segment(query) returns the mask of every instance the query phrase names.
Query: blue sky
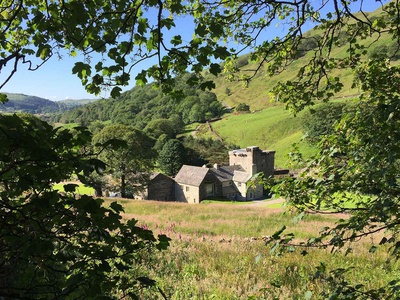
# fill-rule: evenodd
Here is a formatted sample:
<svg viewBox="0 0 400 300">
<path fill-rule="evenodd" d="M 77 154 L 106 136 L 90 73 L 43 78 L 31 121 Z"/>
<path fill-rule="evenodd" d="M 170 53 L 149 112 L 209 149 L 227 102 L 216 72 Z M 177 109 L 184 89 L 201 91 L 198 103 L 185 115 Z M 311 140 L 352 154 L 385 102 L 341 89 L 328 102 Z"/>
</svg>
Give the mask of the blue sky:
<svg viewBox="0 0 400 300">
<path fill-rule="evenodd" d="M 35 71 L 28 71 L 24 65 L 20 65 L 17 72 L 3 88 L 0 92 L 19 93 L 36 96 L 52 100 L 77 99 L 99 98 L 100 97 L 107 98 L 109 93 L 105 92 L 98 96 L 95 96 L 87 93 L 81 84 L 80 80 L 77 76 L 72 74 L 72 69 L 77 59 L 64 56 L 62 60 L 54 57 L 43 65 L 42 67 Z M 177 31 L 183 36 L 190 36 L 194 26 L 188 26 L 187 20 L 179 20 Z M 363 7 L 368 11 L 372 11 L 381 5 L 373 0 L 366 0 Z M 148 67 L 151 63 L 146 64 L 134 70 L 130 78 L 134 78 L 136 73 L 140 72 L 142 68 Z M 134 80 L 131 80 L 131 85 L 122 89 L 127 90 L 133 87 L 135 83 Z M 0 80 L 4 80 L 4 75 L 0 74 Z M 322 0 L 315 0 L 315 2 L 320 4 Z"/>
</svg>

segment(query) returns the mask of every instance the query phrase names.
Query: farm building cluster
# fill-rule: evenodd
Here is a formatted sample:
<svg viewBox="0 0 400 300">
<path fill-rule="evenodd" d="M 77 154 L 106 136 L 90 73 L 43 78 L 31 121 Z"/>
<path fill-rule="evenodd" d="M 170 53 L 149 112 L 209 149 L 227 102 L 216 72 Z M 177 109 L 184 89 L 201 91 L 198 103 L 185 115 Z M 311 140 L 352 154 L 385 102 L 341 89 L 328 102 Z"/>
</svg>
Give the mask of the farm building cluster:
<svg viewBox="0 0 400 300">
<path fill-rule="evenodd" d="M 251 146 L 244 149 L 240 149 L 229 151 L 229 166 L 223 166 L 215 165 L 210 168 L 205 166 L 201 167 L 188 165 L 183 165 L 174 178 L 172 178 L 160 173 L 156 173 L 151 176 L 146 192 L 141 197 L 145 199 L 168 201 L 175 201 L 191 203 L 200 203 L 202 200 L 210 198 L 224 198 L 232 200 L 243 201 L 258 199 L 263 198 L 263 184 L 254 179 L 261 173 L 266 177 L 274 176 L 274 161 L 275 151 L 262 150 L 256 146 Z M 251 181 L 251 185 L 247 184 Z"/>
</svg>

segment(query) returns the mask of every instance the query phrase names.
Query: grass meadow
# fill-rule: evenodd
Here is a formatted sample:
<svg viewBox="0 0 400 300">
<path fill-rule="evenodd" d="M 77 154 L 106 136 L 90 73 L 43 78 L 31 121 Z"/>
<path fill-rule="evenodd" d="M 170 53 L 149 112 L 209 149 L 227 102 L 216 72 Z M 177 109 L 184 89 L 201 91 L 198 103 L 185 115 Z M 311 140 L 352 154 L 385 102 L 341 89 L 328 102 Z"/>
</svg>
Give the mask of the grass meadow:
<svg viewBox="0 0 400 300">
<path fill-rule="evenodd" d="M 290 145 L 298 142 L 299 149 L 305 157 L 309 157 L 315 153 L 315 148 L 305 141 L 303 141 L 303 125 L 304 120 L 302 111 L 296 118 L 282 106 L 275 106 L 264 110 L 252 113 L 236 115 L 232 114 L 218 121 L 212 123 L 213 128 L 221 137 L 225 141 L 244 147 L 252 145 L 258 146 L 262 149 L 276 151 L 275 158 L 275 166 L 283 168 L 289 166 L 289 162 L 287 157 L 288 153 L 292 150 Z"/>
<path fill-rule="evenodd" d="M 331 253 L 330 249 L 308 249 L 309 254 L 305 256 L 300 254 L 302 249 L 278 257 L 270 252 L 270 247 L 266 246 L 263 237 L 270 236 L 284 225 L 288 227 L 287 232 L 293 232 L 299 241 L 316 235 L 325 226 L 333 225 L 338 218 L 345 218 L 345 215 L 310 215 L 297 223 L 293 221 L 295 214 L 289 210 L 284 211 L 281 203 L 269 205 L 268 201 L 235 205 L 228 203 L 216 203 L 212 201 L 205 204 L 194 205 L 149 201 L 127 200 L 117 200 L 126 209 L 123 217 L 127 219 L 136 218 L 139 225 L 152 230 L 156 234 L 165 234 L 171 238 L 171 245 L 168 250 L 155 254 L 148 275 L 157 281 L 158 286 L 168 299 L 307 299 L 321 299 L 320 293 L 329 291 L 332 287 L 326 282 L 327 276 L 315 276 L 318 266 L 322 263 L 326 265 L 327 270 L 338 268 L 351 268 L 345 277 L 351 284 L 361 284 L 370 289 L 386 285 L 389 281 L 400 276 L 399 263 L 394 262 L 388 263 L 386 249 L 380 249 L 373 254 L 368 252 L 371 244 L 379 242 L 379 236 L 359 241 L 352 246 L 353 250 L 348 256 L 341 252 Z M 144 289 L 141 299 L 163 299 L 160 293 L 152 294 Z M 116 200 L 106 200 L 106 205 Z"/>
<path fill-rule="evenodd" d="M 54 190 L 57 190 L 62 192 L 66 191 L 64 189 L 64 185 L 70 184 L 74 184 L 77 185 L 76 190 L 75 189 L 76 194 L 87 195 L 91 195 L 92 197 L 95 193 L 93 188 L 86 186 L 81 183 L 75 182 L 64 182 L 62 183 L 58 183 L 53 185 Z"/>
</svg>

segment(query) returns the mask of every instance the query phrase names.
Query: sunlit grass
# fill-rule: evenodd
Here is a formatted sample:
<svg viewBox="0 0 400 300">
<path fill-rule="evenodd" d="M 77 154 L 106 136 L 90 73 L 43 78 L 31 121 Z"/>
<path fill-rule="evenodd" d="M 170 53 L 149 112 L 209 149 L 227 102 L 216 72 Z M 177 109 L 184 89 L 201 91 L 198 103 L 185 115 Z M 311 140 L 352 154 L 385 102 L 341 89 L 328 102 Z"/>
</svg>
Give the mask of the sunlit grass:
<svg viewBox="0 0 400 300">
<path fill-rule="evenodd" d="M 300 113 L 296 118 L 281 106 L 276 106 L 258 112 L 246 114 L 232 114 L 225 117 L 221 120 L 211 123 L 214 129 L 224 141 L 244 147 L 251 145 L 255 145 L 265 150 L 275 150 L 275 166 L 282 168 L 289 166 L 288 158 L 288 154 L 292 149 L 292 145 L 296 143 L 299 145 L 299 149 L 303 154 L 306 159 L 315 153 L 315 148 L 303 140 L 304 134 L 302 124 L 304 121 L 302 117 L 304 113 Z"/>
<path fill-rule="evenodd" d="M 249 299 L 291 299 L 295 298 L 304 299 L 304 294 L 309 289 L 318 300 L 317 294 L 328 288 L 322 280 L 312 281 L 317 266 L 322 262 L 330 269 L 342 267 L 352 268 L 346 276 L 352 283 L 362 283 L 368 288 L 383 286 L 398 275 L 399 262 L 386 263 L 388 256 L 383 248 L 375 254 L 369 253 L 371 242 L 380 240 L 380 236 L 362 240 L 352 245 L 354 251 L 346 256 L 341 252 L 331 253 L 331 249 L 307 249 L 310 255 L 302 256 L 299 251 L 278 257 L 270 253 L 270 248 L 266 246 L 263 237 L 270 236 L 286 224 L 288 232 L 295 232 L 297 241 L 305 240 L 312 236 L 316 236 L 324 226 L 333 226 L 336 220 L 348 217 L 344 215 L 308 215 L 300 221 L 294 222 L 296 213 L 284 210 L 281 203 L 269 205 L 267 200 L 256 204 L 248 203 L 237 205 L 230 203 L 210 203 L 196 205 L 150 201 L 107 199 L 105 205 L 117 200 L 125 209 L 124 219 L 134 218 L 138 220 L 138 225 L 152 230 L 156 234 L 167 234 L 171 239 L 171 245 L 167 251 L 158 254 L 151 275 L 169 299 Z M 155 299 L 154 293 L 146 299 Z"/>
<path fill-rule="evenodd" d="M 75 192 L 78 194 L 85 195 L 94 195 L 94 189 L 90 187 L 86 186 L 81 183 L 59 183 L 53 185 L 54 190 L 57 190 L 62 192 L 66 191 L 64 189 L 64 185 L 69 184 L 74 184 L 78 185 L 76 188 Z"/>
</svg>

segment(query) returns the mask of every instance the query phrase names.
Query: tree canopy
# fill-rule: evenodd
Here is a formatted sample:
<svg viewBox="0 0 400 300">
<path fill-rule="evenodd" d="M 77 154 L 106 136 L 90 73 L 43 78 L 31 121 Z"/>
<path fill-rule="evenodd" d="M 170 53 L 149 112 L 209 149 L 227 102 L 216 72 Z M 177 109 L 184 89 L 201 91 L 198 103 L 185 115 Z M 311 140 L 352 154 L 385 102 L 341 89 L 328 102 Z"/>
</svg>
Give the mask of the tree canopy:
<svg viewBox="0 0 400 300">
<path fill-rule="evenodd" d="M 170 176 L 175 176 L 184 163 L 185 161 L 186 151 L 184 147 L 180 141 L 176 139 L 169 139 L 163 146 L 159 153 L 158 164 L 159 168 L 166 174 Z"/>
<path fill-rule="evenodd" d="M 339 122 L 346 111 L 350 110 L 350 104 L 344 102 L 340 103 L 330 102 L 332 103 L 325 103 L 315 107 L 315 108 L 309 110 L 304 117 L 304 121 L 303 125 L 307 140 L 314 144 L 318 142 L 325 136 L 333 133 L 335 124 Z"/>
<path fill-rule="evenodd" d="M 87 125 L 94 121 L 109 121 L 116 123 L 135 126 L 142 131 L 146 126 L 155 127 L 149 123 L 154 123 L 155 119 L 161 119 L 166 120 L 174 117 L 170 120 L 173 124 L 175 133 L 179 133 L 182 128 L 182 124 L 187 124 L 198 121 L 202 122 L 208 119 L 219 117 L 224 113 L 224 108 L 218 100 L 214 93 L 200 90 L 198 85 L 191 86 L 185 83 L 191 76 L 189 73 L 179 78 L 175 78 L 175 86 L 180 89 L 181 93 L 179 98 L 175 98 L 158 90 L 154 89 L 154 84 L 149 84 L 145 86 L 138 86 L 129 91 L 125 92 L 118 98 L 102 100 L 65 112 L 54 119 L 63 122 L 76 122 L 85 125 Z M 175 135 L 171 131 L 167 134 Z M 176 120 L 178 116 L 180 120 Z"/>
<path fill-rule="evenodd" d="M 355 108 L 345 113 L 334 128 L 332 133 L 323 136 L 319 146 L 319 153 L 308 165 L 296 180 L 288 180 L 276 187 L 281 196 L 285 197 L 289 203 L 300 210 L 301 214 L 310 212 L 331 213 L 339 212 L 348 213 L 349 218 L 341 218 L 335 226 L 323 228 L 319 236 L 299 244 L 293 241 L 294 236 L 283 231 L 273 236 L 270 242 L 278 242 L 274 245 L 287 245 L 290 250 L 293 245 L 302 246 L 305 255 L 308 247 L 332 247 L 332 251 L 345 248 L 347 254 L 352 251 L 352 242 L 368 237 L 372 238 L 370 252 L 375 252 L 379 247 L 386 246 L 390 255 L 389 261 L 400 257 L 400 242 L 398 238 L 400 227 L 400 177 L 399 169 L 400 165 L 399 104 L 399 83 L 400 68 L 391 66 L 384 60 L 372 60 L 361 66 L 357 71 L 359 78 L 358 82 L 363 92 L 359 98 Z M 350 298 L 366 297 L 371 299 L 396 298 L 400 287 L 400 280 L 394 279 L 388 285 L 376 290 L 367 290 L 361 285 L 357 287 L 344 280 L 346 287 L 338 285 L 331 293 Z M 383 234 L 374 241 L 374 236 L 377 232 Z M 342 274 L 350 270 L 344 267 Z M 337 282 L 345 277 L 339 276 Z"/>
<path fill-rule="evenodd" d="M 136 220 L 122 221 L 120 214 L 124 209 L 118 204 L 113 202 L 107 209 L 103 204 L 103 200 L 84 195 L 78 198 L 75 194 L 76 184 L 64 184 L 65 193 L 60 193 L 53 189 L 53 184 L 70 179 L 71 174 L 76 174 L 82 180 L 96 169 L 106 168 L 103 162 L 97 159 L 90 146 L 91 135 L 85 128 L 65 129 L 55 129 L 50 125 L 31 116 L 0 115 L 0 270 L 0 297 L 7 299 L 87 299 L 101 297 L 112 298 L 117 294 L 134 297 L 139 289 L 151 283 L 147 280 L 145 268 L 141 268 L 141 260 L 156 248 L 162 249 L 168 245 L 168 239 L 164 237 L 154 237 L 153 233 L 136 225 Z"/>
<path fill-rule="evenodd" d="M 103 148 L 99 156 L 107 165 L 103 173 L 110 174 L 116 183 L 112 189 L 121 193 L 122 197 L 126 198 L 129 192 L 132 198 L 133 193 L 139 191 L 147 183 L 150 172 L 154 166 L 155 158 L 155 154 L 152 149 L 154 145 L 154 141 L 144 133 L 135 128 L 130 126 L 116 124 L 118 125 L 110 125 L 105 127 L 93 137 L 93 141 L 94 145 L 98 144 L 102 145 L 108 141 L 115 139 L 121 140 L 124 144 L 116 149 L 113 145 Z"/>
</svg>

